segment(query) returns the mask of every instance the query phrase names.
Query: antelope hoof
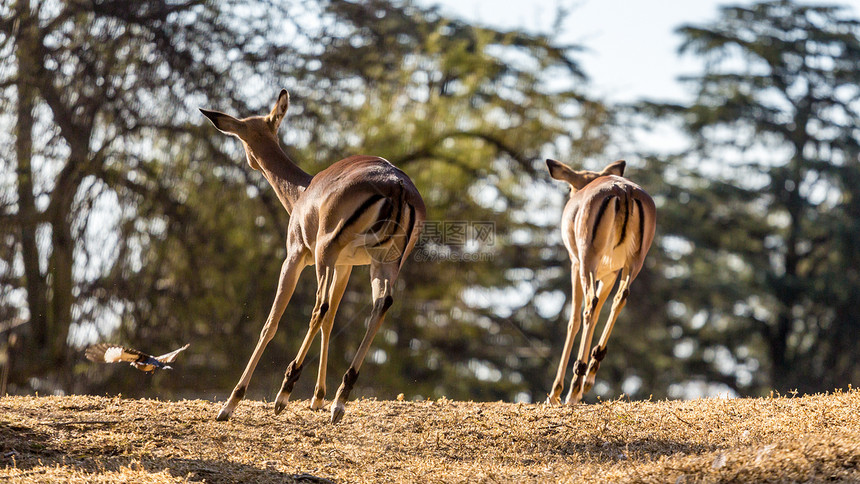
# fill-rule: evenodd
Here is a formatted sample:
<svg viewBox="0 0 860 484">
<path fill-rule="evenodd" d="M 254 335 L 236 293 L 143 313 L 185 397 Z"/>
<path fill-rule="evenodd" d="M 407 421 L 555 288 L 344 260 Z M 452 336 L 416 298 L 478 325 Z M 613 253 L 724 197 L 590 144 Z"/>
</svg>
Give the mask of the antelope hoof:
<svg viewBox="0 0 860 484">
<path fill-rule="evenodd" d="M 279 415 L 286 407 L 289 399 L 290 394 L 279 393 L 276 399 L 274 409 L 275 415 Z"/>
<path fill-rule="evenodd" d="M 549 395 L 546 401 L 547 405 L 560 405 L 561 402 L 558 396 Z"/>
<path fill-rule="evenodd" d="M 310 407 L 313 410 L 318 410 L 323 408 L 325 402 L 324 398 L 317 398 L 316 396 L 312 399 Z"/>
<path fill-rule="evenodd" d="M 340 422 L 345 414 L 345 406 L 341 403 L 334 403 L 331 408 L 331 424 L 336 424 Z"/>
<path fill-rule="evenodd" d="M 225 406 L 225 407 L 220 410 L 216 418 L 216 421 L 226 421 L 230 419 L 232 412 L 232 411 Z"/>
<path fill-rule="evenodd" d="M 279 415 L 284 409 L 286 407 L 286 403 L 276 402 L 274 407 L 274 411 L 275 415 Z"/>
</svg>

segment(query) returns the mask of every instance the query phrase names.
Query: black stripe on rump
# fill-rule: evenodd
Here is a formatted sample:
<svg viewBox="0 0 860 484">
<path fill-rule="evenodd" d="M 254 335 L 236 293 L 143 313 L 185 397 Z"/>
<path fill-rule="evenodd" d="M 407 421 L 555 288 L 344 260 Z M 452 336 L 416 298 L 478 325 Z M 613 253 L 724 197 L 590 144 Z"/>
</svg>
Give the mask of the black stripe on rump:
<svg viewBox="0 0 860 484">
<path fill-rule="evenodd" d="M 407 225 L 407 230 L 405 236 L 404 246 L 400 256 L 400 265 L 402 268 L 403 260 L 404 256 L 405 258 L 407 248 L 408 248 L 412 232 L 414 228 L 416 219 L 415 214 L 415 208 L 411 204 L 408 205 L 410 210 L 409 215 L 409 221 Z"/>
<path fill-rule="evenodd" d="M 641 201 L 637 198 L 635 200 L 639 213 L 639 241 L 640 247 L 644 243 L 645 213 Z"/>
<path fill-rule="evenodd" d="M 387 225 L 390 229 L 388 233 L 380 240 L 370 247 L 378 247 L 388 242 L 398 230 L 399 226 L 399 222 L 402 216 L 402 210 L 404 201 L 402 181 L 399 185 L 399 194 L 395 197 L 390 197 L 387 201 L 390 206 L 385 215 L 380 214 L 379 218 L 373 225 L 370 230 L 375 234 L 380 230 Z M 396 209 L 393 216 L 391 212 Z"/>
<path fill-rule="evenodd" d="M 613 199 L 618 197 L 614 196 L 608 196 L 603 200 L 599 209 L 594 223 L 592 226 L 592 243 L 593 245 L 597 229 L 604 215 L 606 209 L 608 205 Z"/>
<path fill-rule="evenodd" d="M 393 236 L 396 233 L 399 226 L 398 223 L 401 216 L 402 207 L 398 203 L 397 205 L 390 199 L 386 201 L 389 206 L 388 212 L 385 216 L 381 216 L 374 224 L 371 228 L 371 232 L 375 233 L 383 228 L 387 223 L 390 229 L 384 237 L 370 247 L 378 247 L 388 242 Z M 396 213 L 393 217 L 391 213 L 395 207 L 397 209 Z"/>
<path fill-rule="evenodd" d="M 384 197 L 379 194 L 375 194 L 362 203 L 359 207 L 345 222 L 338 231 L 333 240 L 338 240 L 342 234 L 344 230 L 354 223 L 374 204 Z"/>
<path fill-rule="evenodd" d="M 625 212 L 624 221 L 621 229 L 621 233 L 619 241 L 616 246 L 617 247 L 621 245 L 624 241 L 626 237 L 627 226 L 629 222 L 630 212 L 630 204 L 625 202 Z"/>
<path fill-rule="evenodd" d="M 394 208 L 394 204 L 392 203 L 391 199 L 386 199 L 381 208 L 380 213 L 378 218 L 370 228 L 369 231 L 375 233 L 382 229 L 391 217 L 392 212 Z"/>
</svg>

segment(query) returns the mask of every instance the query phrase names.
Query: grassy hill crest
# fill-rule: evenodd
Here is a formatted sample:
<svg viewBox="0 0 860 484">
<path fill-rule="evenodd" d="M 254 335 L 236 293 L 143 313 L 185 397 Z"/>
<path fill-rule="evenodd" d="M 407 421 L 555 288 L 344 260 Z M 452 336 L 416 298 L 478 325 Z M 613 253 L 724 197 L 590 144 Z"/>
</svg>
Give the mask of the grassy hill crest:
<svg viewBox="0 0 860 484">
<path fill-rule="evenodd" d="M 274 416 L 271 403 L 243 401 L 230 422 L 215 422 L 219 403 L 201 400 L 165 401 L 86 396 L 0 398 L 0 480 L 11 482 L 370 482 L 611 482 L 830 481 L 860 481 L 860 392 L 851 389 L 822 395 L 749 399 L 646 402 L 620 400 L 570 407 L 554 407 L 541 404 L 477 403 L 446 400 L 414 402 L 359 400 L 350 402 L 345 420 L 338 426 L 328 425 L 328 412 L 309 410 L 307 401 L 293 401 L 281 416 Z"/>
</svg>

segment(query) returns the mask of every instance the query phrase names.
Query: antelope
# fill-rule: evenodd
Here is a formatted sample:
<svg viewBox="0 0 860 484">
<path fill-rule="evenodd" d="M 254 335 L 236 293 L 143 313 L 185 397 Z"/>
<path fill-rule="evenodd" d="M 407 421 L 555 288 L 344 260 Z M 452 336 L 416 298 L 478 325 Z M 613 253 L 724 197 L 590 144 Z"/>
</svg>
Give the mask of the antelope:
<svg viewBox="0 0 860 484">
<path fill-rule="evenodd" d="M 221 112 L 199 109 L 219 131 L 236 137 L 242 142 L 249 167 L 261 171 L 289 215 L 286 246 L 287 254 L 281 268 L 275 299 L 256 346 L 239 381 L 217 416 L 218 421 L 228 420 L 245 394 L 248 384 L 265 348 L 274 335 L 295 288 L 301 271 L 308 265 L 316 265 L 317 292 L 308 330 L 296 357 L 288 366 L 274 406 L 276 416 L 284 409 L 303 367 L 304 360 L 317 333 L 322 331 L 319 370 L 311 406 L 315 410 L 324 407 L 327 355 L 334 318 L 353 267 L 370 264 L 372 306 L 365 335 L 346 373 L 331 405 L 331 424 L 337 424 L 345 415 L 345 405 L 373 339 L 393 302 L 393 289 L 399 273 L 415 245 L 425 219 L 425 207 L 421 196 L 408 176 L 383 158 L 372 156 L 350 156 L 311 176 L 294 163 L 281 148 L 276 132 L 290 105 L 289 93 L 283 89 L 269 115 L 238 119 Z"/>
<path fill-rule="evenodd" d="M 584 321 L 577 360 L 574 366 L 575 376 L 564 403 L 576 405 L 593 386 L 596 373 L 607 352 L 607 344 L 617 317 L 628 299 L 630 286 L 641 270 L 647 253 L 652 243 L 656 227 L 656 208 L 652 199 L 641 187 L 622 177 L 626 164 L 623 160 L 612 163 L 599 172 L 574 170 L 556 160 L 548 159 L 546 163 L 551 177 L 569 184 L 571 190 L 569 199 L 564 209 L 561 222 L 562 237 L 572 263 L 573 301 L 564 347 L 548 403 L 559 404 L 574 339 Z M 598 344 L 593 347 L 587 362 L 587 353 L 601 309 L 616 282 L 620 278 L 609 316 Z"/>
</svg>

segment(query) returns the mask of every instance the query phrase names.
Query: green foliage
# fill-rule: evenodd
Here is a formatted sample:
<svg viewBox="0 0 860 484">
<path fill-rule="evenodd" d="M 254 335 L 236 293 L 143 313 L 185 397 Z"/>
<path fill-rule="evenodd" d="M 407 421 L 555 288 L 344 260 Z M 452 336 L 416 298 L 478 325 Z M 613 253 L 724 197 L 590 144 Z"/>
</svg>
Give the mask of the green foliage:
<svg viewBox="0 0 860 484">
<path fill-rule="evenodd" d="M 354 395 L 542 400 L 552 380 L 571 308 L 569 262 L 557 229 L 565 189 L 547 177 L 543 159 L 549 155 L 588 169 L 603 165 L 615 110 L 584 96 L 574 48 L 562 46 L 551 36 L 478 27 L 408 2 L 131 1 L 67 2 L 19 0 L 0 9 L 0 126 L 0 207 L 0 329 L 11 363 L 10 391 L 120 392 L 133 396 L 227 396 L 250 354 L 271 304 L 285 247 L 286 214 L 263 177 L 246 166 L 239 144 L 212 129 L 196 111 L 201 106 L 244 116 L 267 112 L 280 88 L 289 88 L 293 102 L 280 134 L 288 152 L 311 174 L 352 153 L 381 155 L 410 174 L 424 197 L 430 223 L 396 287 L 396 300 L 361 372 Z M 665 397 L 683 394 L 684 383 L 705 382 L 752 394 L 771 389 L 826 390 L 856 380 L 853 302 L 860 299 L 860 221 L 857 136 L 860 59 L 858 24 L 841 8 L 779 1 L 724 8 L 716 23 L 682 27 L 683 51 L 706 60 L 703 74 L 687 79 L 699 95 L 690 106 L 647 106 L 639 115 L 674 114 L 693 142 L 693 150 L 668 157 L 634 156 L 628 175 L 653 195 L 658 205 L 658 238 L 632 290 L 598 377 L 597 394 Z M 317 289 L 312 271 L 306 271 L 248 392 L 251 398 L 272 397 L 303 336 Z M 79 347 L 95 339 L 108 339 L 159 353 L 192 342 L 178 370 L 140 383 L 138 373 L 83 364 Z M 329 388 L 335 387 L 360 341 L 370 304 L 367 269 L 357 268 L 338 312 L 329 360 Z M 295 391 L 297 398 L 311 395 L 310 369 Z M 447 239 L 451 227 L 467 227 L 464 240 Z M 475 230 L 478 222 L 493 227 L 491 239 Z"/>
<path fill-rule="evenodd" d="M 4 215 L 12 222 L 4 232 L 4 254 L 19 258 L 19 229 L 36 220 L 33 234 L 67 228 L 73 242 L 65 255 L 69 277 L 66 285 L 39 268 L 63 251 L 56 243 L 31 243 L 28 272 L 13 264 L 0 267 L 9 294 L 19 294 L 34 279 L 47 304 L 61 296 L 70 302 L 66 319 L 48 313 L 44 331 L 59 344 L 49 364 L 39 368 L 38 352 L 18 359 L 14 391 L 27 392 L 31 374 L 43 390 L 122 392 L 127 395 L 226 395 L 240 373 L 269 309 L 284 249 L 286 216 L 264 179 L 245 165 L 238 145 L 204 124 L 196 111 L 198 105 L 251 116 L 267 110 L 281 86 L 290 89 L 294 103 L 280 131 L 291 154 L 311 174 L 348 155 L 362 153 L 382 155 L 411 174 L 426 200 L 429 219 L 438 226 L 478 221 L 494 224 L 494 244 L 424 239 L 402 276 L 398 296 L 358 381 L 357 395 L 511 399 L 520 391 L 540 399 L 550 374 L 546 342 L 565 328 L 560 316 L 547 326 L 529 296 L 550 279 L 566 282 L 564 252 L 534 244 L 557 231 L 554 217 L 534 219 L 531 193 L 545 187 L 542 158 L 548 149 L 561 158 L 588 157 L 603 149 L 608 111 L 573 86 L 584 79 L 568 49 L 547 36 L 480 28 L 404 2 L 133 2 L 120 0 L 94 3 L 20 2 L 3 12 L 4 48 L 38 55 L 3 58 L 2 102 L 11 114 L 22 105 L 15 92 L 26 88 L 36 119 L 4 118 L 3 122 L 28 129 L 35 150 L 4 148 L 3 157 L 20 172 L 29 162 L 37 185 L 27 189 L 20 178 L 3 178 Z M 180 378 L 158 375 L 147 385 L 136 385 L 136 374 L 79 363 L 79 346 L 95 338 L 125 342 L 155 352 L 191 341 Z M 307 270 L 259 369 L 249 396 L 271 396 L 305 332 L 316 286 Z M 358 345 L 370 303 L 367 269 L 355 270 L 337 319 L 330 358 L 331 387 Z M 3 312 L 38 315 L 41 304 L 28 296 L 29 305 L 8 296 Z M 482 302 L 502 294 L 518 294 L 516 303 L 503 310 Z M 49 211 L 25 197 L 30 193 L 67 202 Z M 313 379 L 305 376 L 296 393 L 309 395 Z M 571 79 L 567 88 L 549 87 L 550 77 Z M 23 334 L 31 347 L 42 348 L 28 329 Z"/>
<path fill-rule="evenodd" d="M 846 181 L 856 178 L 858 148 L 855 132 L 858 121 L 860 42 L 857 23 L 840 7 L 777 1 L 757 3 L 748 7 L 723 7 L 721 18 L 712 24 L 679 28 L 685 39 L 680 51 L 701 55 L 707 63 L 703 74 L 686 79 L 699 92 L 695 103 L 687 107 L 663 106 L 663 111 L 678 114 L 695 143 L 694 151 L 673 162 L 660 222 L 664 237 L 671 234 L 680 248 L 665 246 L 668 253 L 676 252 L 677 263 L 664 270 L 682 281 L 672 298 L 683 321 L 683 340 L 695 341 L 695 353 L 683 362 L 707 380 L 724 382 L 742 393 L 764 393 L 770 390 L 824 391 L 855 380 L 858 375 L 850 356 L 860 350 L 852 335 L 856 320 L 846 311 L 856 293 L 856 252 L 847 246 L 860 235 L 852 208 L 858 187 Z"/>
</svg>

